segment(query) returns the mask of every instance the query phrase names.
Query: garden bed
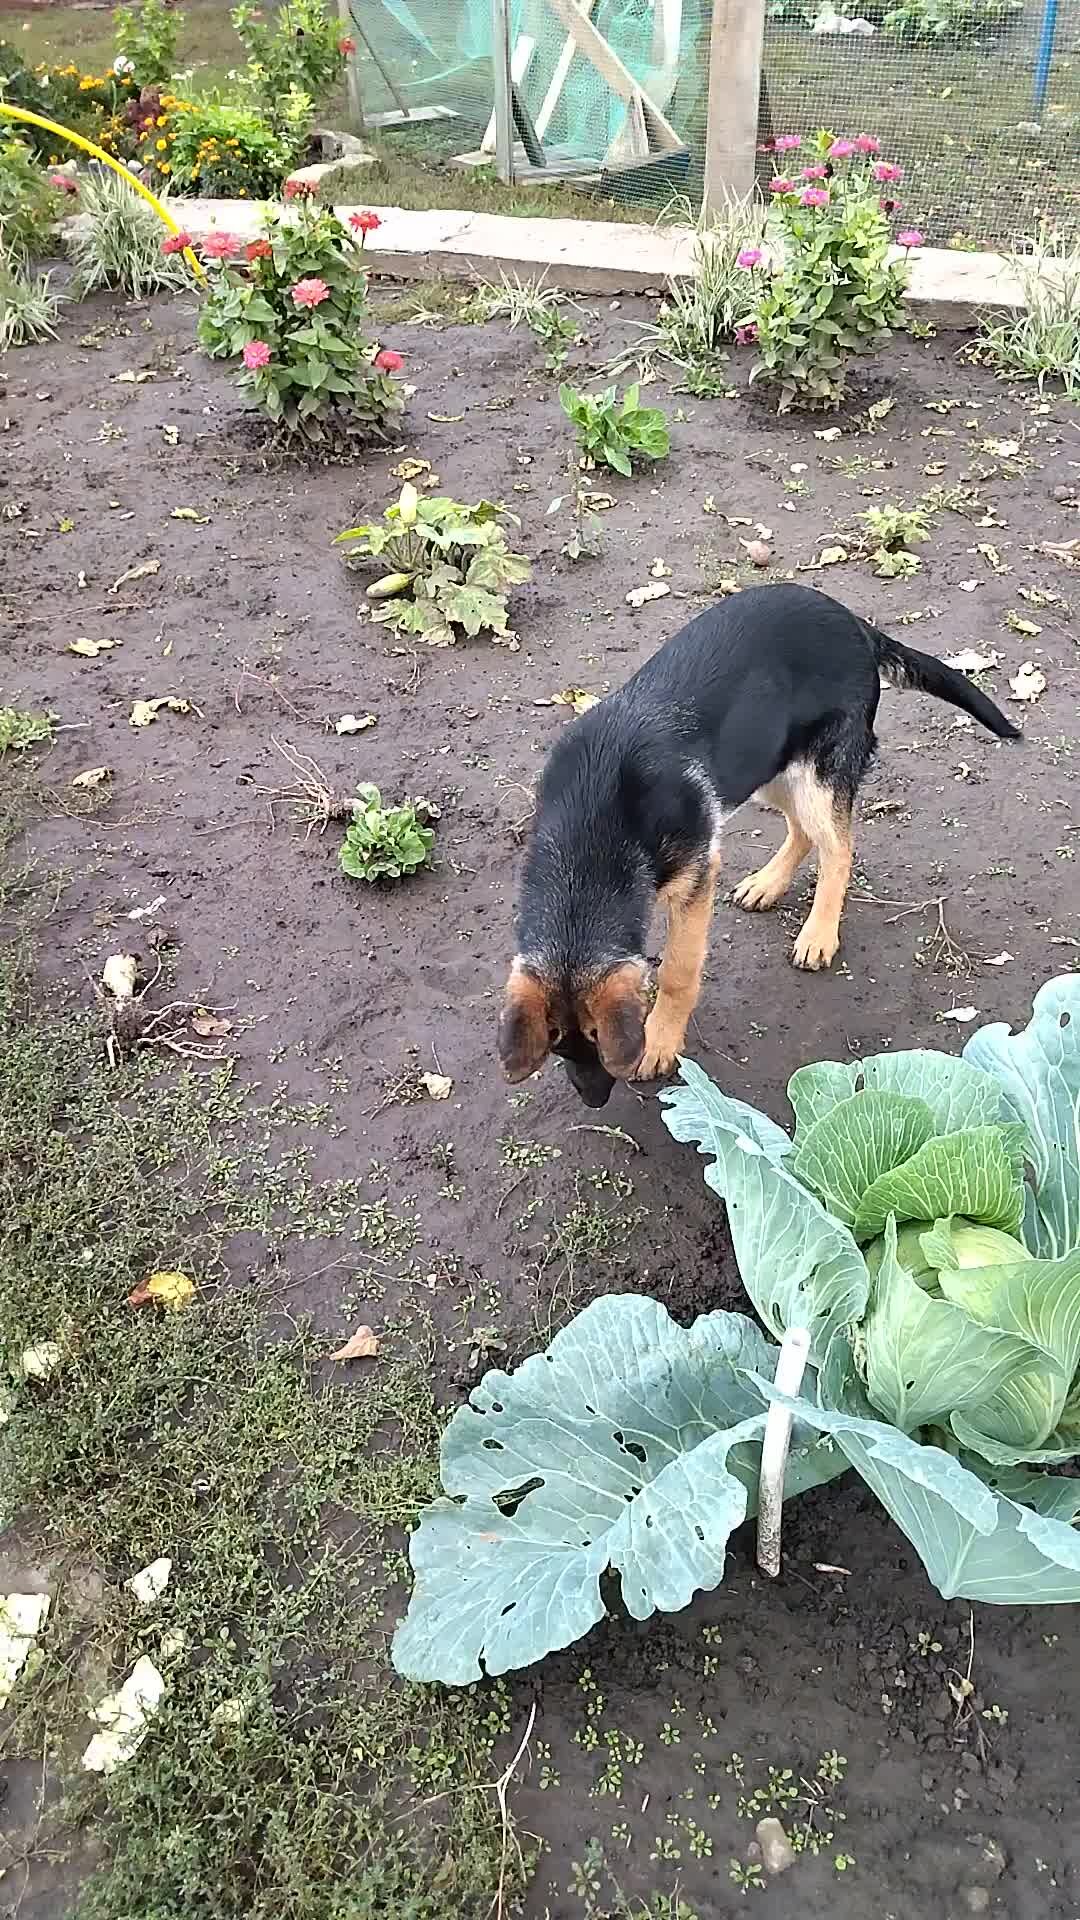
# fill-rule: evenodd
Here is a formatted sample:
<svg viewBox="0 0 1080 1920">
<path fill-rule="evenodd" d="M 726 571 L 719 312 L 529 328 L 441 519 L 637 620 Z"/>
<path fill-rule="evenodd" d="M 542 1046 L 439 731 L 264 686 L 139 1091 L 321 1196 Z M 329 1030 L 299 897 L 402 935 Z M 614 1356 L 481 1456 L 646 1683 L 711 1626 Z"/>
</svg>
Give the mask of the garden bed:
<svg viewBox="0 0 1080 1920">
<path fill-rule="evenodd" d="M 228 379 L 193 353 L 193 301 L 88 302 L 58 340 L 8 361 L 1 628 L 6 702 L 53 711 L 62 729 L 44 750 L 26 852 L 57 881 L 38 956 L 45 985 L 93 1008 L 90 986 L 110 952 L 132 950 L 152 974 L 157 932 L 166 935 L 165 1002 L 205 1007 L 227 1030 L 170 1029 L 234 1063 L 235 1084 L 286 1104 L 315 1178 L 358 1182 L 367 1238 L 349 1240 L 359 1214 L 239 1237 L 230 1255 L 236 1290 L 274 1255 L 269 1315 L 308 1313 L 325 1352 L 365 1320 L 382 1340 L 375 1371 L 420 1344 L 425 1374 L 448 1409 L 487 1364 L 515 1362 L 599 1291 L 644 1290 L 682 1319 L 742 1300 L 718 1204 L 662 1125 L 653 1089 L 621 1090 L 596 1126 L 557 1068 L 508 1093 L 494 1062 L 494 1012 L 511 948 L 515 874 L 533 779 L 569 715 L 553 696 L 614 686 L 724 584 L 753 582 L 742 541 L 768 538 L 771 569 L 824 587 L 919 648 L 999 656 L 984 683 L 1026 726 L 1021 749 L 1001 748 L 930 701 L 886 693 L 839 964 L 825 977 L 792 972 L 786 957 L 808 886 L 768 920 L 721 905 L 690 1049 L 724 1089 L 782 1117 L 785 1081 L 805 1061 L 898 1046 L 960 1044 L 959 1011 L 1022 1023 L 1036 985 L 1080 956 L 1076 895 L 1080 573 L 1041 548 L 1076 538 L 1080 445 L 1074 410 L 958 360 L 957 341 L 904 342 L 865 367 L 842 414 L 779 422 L 744 388 L 749 354 L 732 356 L 737 397 L 708 401 L 650 386 L 672 415 L 671 459 L 631 482 L 598 475 L 600 557 L 568 560 L 569 435 L 538 347 L 495 326 L 406 325 L 424 291 L 383 297 L 382 340 L 404 351 L 414 392 L 399 443 L 346 466 L 307 467 L 262 452 Z M 745 1897 L 776 1920 L 988 1913 L 1060 1920 L 1075 1908 L 1080 1846 L 1066 1808 L 1080 1695 L 1074 1611 L 998 1612 L 942 1602 L 866 1490 L 844 1481 L 787 1508 L 781 1581 L 764 1589 L 741 1534 L 724 1587 L 674 1619 L 612 1624 L 499 1694 L 495 1779 L 537 1714 L 510 1798 L 523 1842 L 544 1842 L 523 1910 L 535 1920 L 682 1920 L 741 1911 Z M 423 460 L 456 500 L 502 499 L 518 514 L 534 578 L 510 600 L 518 648 L 395 649 L 387 630 L 356 619 L 363 591 L 329 543 L 340 528 L 375 516 L 399 490 L 401 461 Z M 282 749 L 311 757 L 336 793 L 373 779 L 390 798 L 423 793 L 440 808 L 435 870 L 397 888 L 365 887 L 338 871 L 339 827 L 307 834 L 268 793 L 294 779 Z M 922 500 L 935 488 L 952 488 L 911 580 L 880 581 L 858 560 L 815 569 L 868 506 Z M 830 1839 L 757 1896 L 741 1802 Z M 727 831 L 724 870 L 731 885 L 777 840 L 775 819 L 750 808 Z M 630 340 L 647 307 L 627 301 L 582 322 L 597 366 Z M 1031 660 L 1046 678 L 1035 705 L 1009 705 L 1010 681 Z M 439 1855 L 416 1869 L 423 1915 L 439 1913 Z M 133 727 L 133 703 L 165 696 L 188 704 Z M 33 1920 L 69 1910 L 30 1873 Z M 401 1565 L 386 1563 L 385 1621 L 405 1604 Z M 325 1523 L 344 1573 L 355 1514 Z M 671 592 L 632 611 L 625 596 L 659 574 Z M 425 1747 L 433 1705 L 419 1700 L 414 1733 Z M 422 1074 L 450 1077 L 448 1098 L 429 1098 Z M 339 736 L 344 714 L 375 715 L 375 725 Z M 100 765 L 110 777 L 89 791 L 70 782 Z M 79 639 L 114 643 L 91 657 L 69 647 Z"/>
</svg>

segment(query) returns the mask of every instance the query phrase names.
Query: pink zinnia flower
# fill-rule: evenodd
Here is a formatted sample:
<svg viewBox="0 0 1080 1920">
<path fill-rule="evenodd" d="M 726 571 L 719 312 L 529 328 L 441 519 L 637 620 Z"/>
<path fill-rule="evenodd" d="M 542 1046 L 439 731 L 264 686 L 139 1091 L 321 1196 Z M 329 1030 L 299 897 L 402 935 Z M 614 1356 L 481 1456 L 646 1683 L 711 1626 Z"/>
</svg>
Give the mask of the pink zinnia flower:
<svg viewBox="0 0 1080 1920">
<path fill-rule="evenodd" d="M 853 143 L 856 151 L 863 155 L 872 155 L 878 153 L 880 149 L 880 142 L 876 137 L 865 134 L 859 134 Z"/>
<path fill-rule="evenodd" d="M 801 145 L 801 137 L 793 134 L 785 134 L 776 137 L 774 150 L 780 152 L 797 150 Z"/>
<path fill-rule="evenodd" d="M 404 367 L 404 356 L 397 351 L 389 349 L 383 349 L 375 358 L 374 365 L 380 370 L 387 373 L 399 372 Z"/>
<path fill-rule="evenodd" d="M 832 142 L 828 150 L 829 157 L 834 159 L 850 157 L 856 150 L 856 143 L 846 138 L 841 138 Z"/>
<path fill-rule="evenodd" d="M 357 49 L 357 42 L 350 36 L 344 36 L 338 43 L 338 49 L 342 56 L 350 56 L 356 53 Z"/>
<path fill-rule="evenodd" d="M 77 181 L 70 175 L 58 173 L 49 176 L 49 185 L 55 189 L 70 194 L 75 194 L 78 190 Z"/>
<path fill-rule="evenodd" d="M 801 177 L 808 181 L 820 181 L 828 178 L 828 168 L 823 165 L 815 165 L 803 168 Z"/>
<path fill-rule="evenodd" d="M 291 178 L 286 180 L 284 187 L 284 197 L 288 200 L 314 197 L 317 190 L 313 182 L 306 180 Z"/>
<path fill-rule="evenodd" d="M 772 194 L 777 195 L 786 194 L 794 192 L 796 183 L 792 179 L 784 178 L 774 178 L 769 185 L 769 189 Z"/>
<path fill-rule="evenodd" d="M 211 259 L 225 260 L 243 251 L 243 243 L 235 236 L 226 232 L 211 232 L 202 243 L 202 250 L 205 257 Z"/>
<path fill-rule="evenodd" d="M 184 230 L 167 235 L 161 244 L 161 250 L 164 255 L 179 255 L 192 246 L 192 237 Z"/>
<path fill-rule="evenodd" d="M 751 269 L 757 266 L 762 260 L 762 249 L 755 247 L 750 247 L 742 250 L 737 257 L 737 264 L 740 268 Z"/>
<path fill-rule="evenodd" d="M 879 200 L 879 209 L 887 215 L 893 215 L 900 210 L 901 203 L 897 200 L 893 198 L 883 198 Z"/>
<path fill-rule="evenodd" d="M 875 180 L 883 184 L 902 181 L 903 177 L 903 168 L 893 163 L 877 162 L 872 169 L 872 173 Z"/>
<path fill-rule="evenodd" d="M 906 249 L 923 247 L 924 237 L 920 231 L 914 229 L 910 229 L 899 233 L 897 237 L 897 244 Z"/>
<path fill-rule="evenodd" d="M 291 296 L 295 305 L 299 308 L 314 308 L 329 297 L 329 289 L 324 281 L 318 277 L 309 277 L 297 282 L 291 290 Z"/>
<path fill-rule="evenodd" d="M 800 196 L 801 204 L 811 209 L 820 209 L 829 205 L 830 197 L 828 190 L 818 188 L 808 188 Z"/>
<path fill-rule="evenodd" d="M 735 339 L 738 344 L 743 345 L 752 344 L 757 341 L 758 331 L 755 321 L 735 327 Z"/>
<path fill-rule="evenodd" d="M 265 367 L 269 364 L 271 356 L 269 345 L 263 341 L 256 340 L 250 342 L 244 347 L 242 356 L 245 366 L 248 370 L 255 371 Z"/>
</svg>

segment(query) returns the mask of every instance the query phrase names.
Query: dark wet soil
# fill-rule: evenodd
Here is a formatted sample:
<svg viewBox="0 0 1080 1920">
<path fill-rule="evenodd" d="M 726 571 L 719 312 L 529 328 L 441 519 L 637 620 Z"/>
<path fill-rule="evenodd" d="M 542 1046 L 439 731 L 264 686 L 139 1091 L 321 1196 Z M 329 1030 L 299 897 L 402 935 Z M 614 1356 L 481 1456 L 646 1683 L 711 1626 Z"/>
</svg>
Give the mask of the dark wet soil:
<svg viewBox="0 0 1080 1920">
<path fill-rule="evenodd" d="M 744 394 L 746 364 L 732 362 L 739 398 L 706 401 L 651 388 L 674 414 L 671 458 L 630 483 L 603 476 L 602 557 L 566 560 L 568 434 L 539 354 L 523 331 L 386 327 L 416 386 L 401 446 L 346 467 L 304 468 L 254 451 L 225 375 L 194 355 L 189 302 L 127 308 L 101 301 L 73 312 L 58 343 L 8 357 L 0 391 L 1 701 L 50 708 L 62 725 L 42 765 L 52 799 L 30 835 L 34 858 L 63 875 L 40 964 L 81 993 L 111 951 L 130 949 L 154 970 L 152 935 L 168 936 L 164 995 L 220 1011 L 239 1076 L 310 1106 L 309 1144 L 319 1176 L 364 1176 L 393 1217 L 385 1249 L 352 1272 L 383 1332 L 427 1318 L 448 1404 L 486 1358 L 517 1358 L 599 1290 L 642 1288 L 682 1319 L 741 1297 L 719 1211 L 694 1156 L 667 1137 L 652 1090 L 619 1091 L 600 1117 L 579 1106 L 558 1069 L 509 1094 L 492 1059 L 495 1008 L 510 949 L 515 870 L 534 775 L 569 715 L 554 693 L 614 686 L 729 578 L 751 582 L 742 539 L 768 539 L 774 576 L 808 567 L 867 507 L 958 487 L 910 581 L 879 581 L 863 561 L 799 573 L 928 651 L 998 653 L 984 683 L 1006 704 L 1019 665 L 1033 659 L 1047 678 L 1019 749 L 1002 748 L 926 699 L 886 694 L 840 962 L 829 976 L 798 975 L 787 961 L 810 883 L 774 918 L 745 917 L 721 903 L 691 1050 L 724 1087 L 783 1118 L 785 1081 L 805 1061 L 894 1045 L 960 1046 L 954 1008 L 1021 1022 L 1040 981 L 1076 963 L 1080 659 L 1069 602 L 1080 596 L 1080 575 L 1039 548 L 1080 534 L 1077 412 L 962 362 L 958 337 L 902 344 L 867 369 L 852 407 L 835 421 L 778 423 Z M 840 1484 L 788 1508 L 783 1578 L 765 1588 L 741 1539 L 725 1586 L 677 1618 L 610 1626 L 514 1686 L 515 1727 L 540 1703 L 519 1818 L 544 1844 L 526 1909 L 534 1920 L 645 1913 L 644 1901 L 676 1890 L 700 1917 L 751 1909 L 767 1920 L 949 1920 L 969 1912 L 1048 1920 L 1080 1914 L 1080 1841 L 1073 1811 L 1080 1690 L 1080 1632 L 1074 1612 L 975 1612 L 937 1598 L 904 1540 L 856 1484 Z M 512 505 L 535 575 L 513 598 L 518 651 L 478 644 L 412 656 L 358 616 L 362 586 L 329 545 L 337 529 L 376 514 L 396 492 L 402 457 L 428 459 L 447 493 Z M 389 797 L 423 793 L 441 806 L 436 870 L 394 889 L 352 883 L 337 870 L 338 828 L 306 834 L 267 793 L 294 780 L 285 753 L 310 756 L 336 793 L 373 779 Z M 799 1804 L 776 1803 L 788 1826 L 833 1836 L 763 1892 L 740 1887 L 755 1823 L 738 1806 L 768 1788 L 769 1768 L 790 1769 Z M 341 1277 L 316 1239 L 293 1254 L 292 1299 L 339 1336 Z M 730 828 L 731 884 L 773 848 L 775 819 L 751 808 Z M 623 303 L 588 323 L 598 365 L 645 312 Z M 660 560 L 671 592 L 634 612 L 625 600 Z M 136 729 L 132 703 L 163 695 L 191 703 Z M 846 1759 L 827 1794 L 803 1785 L 830 1750 Z M 446 1102 L 409 1098 L 429 1070 L 454 1080 Z M 73 777 L 103 764 L 112 779 L 88 798 Z M 339 737 L 339 716 L 369 712 L 374 728 Z M 118 643 L 90 659 L 67 650 L 78 637 Z"/>
</svg>

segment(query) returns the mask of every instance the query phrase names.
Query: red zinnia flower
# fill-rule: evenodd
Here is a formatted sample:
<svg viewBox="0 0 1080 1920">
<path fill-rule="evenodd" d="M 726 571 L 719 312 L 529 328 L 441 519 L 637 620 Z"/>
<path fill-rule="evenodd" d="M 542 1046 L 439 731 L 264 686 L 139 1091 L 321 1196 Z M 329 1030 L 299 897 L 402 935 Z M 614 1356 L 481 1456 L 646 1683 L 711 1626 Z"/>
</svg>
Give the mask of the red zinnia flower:
<svg viewBox="0 0 1080 1920">
<path fill-rule="evenodd" d="M 349 223 L 353 230 L 365 234 L 375 230 L 382 225 L 380 217 L 373 211 L 364 211 L 351 214 L 349 218 Z"/>
<path fill-rule="evenodd" d="M 245 250 L 247 261 L 252 262 L 259 259 L 271 257 L 273 249 L 269 241 L 264 238 L 248 243 Z"/>
<path fill-rule="evenodd" d="M 164 255 L 177 255 L 182 253 L 193 245 L 192 238 L 184 229 L 175 233 L 168 234 L 161 244 L 161 250 Z"/>
<path fill-rule="evenodd" d="M 384 349 L 375 358 L 374 365 L 380 370 L 387 373 L 397 373 L 404 367 L 404 356 L 394 350 Z"/>
<path fill-rule="evenodd" d="M 210 259 L 225 260 L 240 253 L 244 244 L 235 236 L 226 232 L 211 232 L 202 243 L 202 249 L 204 256 Z"/>
<path fill-rule="evenodd" d="M 318 277 L 308 277 L 296 283 L 291 290 L 291 296 L 295 305 L 299 308 L 314 308 L 329 297 L 329 289 L 324 281 Z"/>
<path fill-rule="evenodd" d="M 350 36 L 345 36 L 338 42 L 338 49 L 342 56 L 350 56 L 356 53 L 357 49 L 357 42 Z"/>
</svg>

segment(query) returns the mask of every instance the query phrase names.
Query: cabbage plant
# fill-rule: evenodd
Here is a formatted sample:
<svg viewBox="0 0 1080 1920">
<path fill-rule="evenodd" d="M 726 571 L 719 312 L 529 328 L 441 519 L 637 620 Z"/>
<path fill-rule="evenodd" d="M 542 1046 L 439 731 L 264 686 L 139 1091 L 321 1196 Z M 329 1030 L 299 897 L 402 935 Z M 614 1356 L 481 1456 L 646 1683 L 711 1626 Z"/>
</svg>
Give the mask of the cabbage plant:
<svg viewBox="0 0 1080 1920">
<path fill-rule="evenodd" d="M 394 1642 L 394 1664 L 412 1678 L 458 1684 L 526 1665 L 580 1637 L 605 1614 L 601 1577 L 612 1575 L 631 1616 L 678 1609 L 722 1580 L 730 1532 L 755 1512 L 759 1458 L 781 1337 L 789 1327 L 809 1330 L 811 1364 L 796 1400 L 785 1499 L 851 1470 L 860 1474 L 905 1533 L 942 1596 L 1021 1606 L 1080 1601 L 1080 1480 L 1047 1471 L 1080 1456 L 1080 977 L 1065 976 L 1042 987 L 1023 1031 L 993 1024 L 973 1035 L 960 1058 L 920 1049 L 802 1067 L 788 1085 L 793 1131 L 720 1091 L 692 1061 L 681 1062 L 681 1084 L 662 1093 L 667 1129 L 706 1157 L 705 1182 L 723 1198 L 743 1284 L 762 1325 L 741 1314 L 710 1312 L 684 1330 L 653 1300 L 633 1295 L 598 1298 L 515 1372 L 490 1371 L 445 1430 L 441 1460 L 444 1495 L 427 1508 L 410 1543 L 415 1590 Z"/>
</svg>

